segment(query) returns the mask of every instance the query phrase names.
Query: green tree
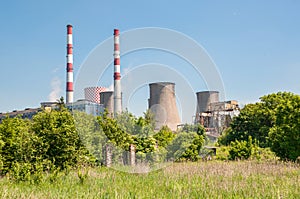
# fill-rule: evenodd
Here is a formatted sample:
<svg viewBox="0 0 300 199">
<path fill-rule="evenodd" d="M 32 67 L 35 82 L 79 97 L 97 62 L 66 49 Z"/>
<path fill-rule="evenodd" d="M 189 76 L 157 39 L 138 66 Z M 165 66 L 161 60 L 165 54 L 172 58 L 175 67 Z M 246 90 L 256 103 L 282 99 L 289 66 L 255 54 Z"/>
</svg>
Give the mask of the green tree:
<svg viewBox="0 0 300 199">
<path fill-rule="evenodd" d="M 58 99 L 56 103 L 57 105 L 59 110 L 64 110 L 62 109 L 66 108 L 64 101 L 64 99 L 61 95 L 60 99 Z"/>
<path fill-rule="evenodd" d="M 120 128 L 125 132 L 129 134 L 133 135 L 137 132 L 135 132 L 135 128 L 137 120 L 137 118 L 131 113 L 126 109 L 126 110 L 116 116 L 115 120 L 116 120 Z"/>
<path fill-rule="evenodd" d="M 254 104 L 248 104 L 243 108 L 238 116 L 234 118 L 230 126 L 219 139 L 218 142 L 221 145 L 228 145 L 233 141 L 248 141 L 249 135 L 258 142 L 259 147 L 265 148 L 266 147 L 270 147 L 280 158 L 293 160 L 299 156 L 299 147 L 300 143 L 299 134 L 299 110 L 300 98 L 299 96 L 289 92 L 279 92 L 264 96 L 260 98 L 261 101 Z"/>
<path fill-rule="evenodd" d="M 104 113 L 103 116 L 101 116 L 97 117 L 98 125 L 99 123 L 101 129 L 104 133 L 110 142 L 114 144 L 116 146 L 120 147 L 124 150 L 128 150 L 131 143 L 133 143 L 133 140 L 131 135 L 125 131 L 125 129 L 121 127 L 117 120 L 113 118 L 109 117 L 108 117 L 107 113 Z"/>
<path fill-rule="evenodd" d="M 279 92 L 279 93 L 267 95 L 260 98 L 261 101 L 254 104 L 248 104 L 243 108 L 238 116 L 234 118 L 230 126 L 230 128 L 225 131 L 223 136 L 219 139 L 219 143 L 225 145 L 229 145 L 231 141 L 239 140 L 243 140 L 247 141 L 249 136 L 258 141 L 259 147 L 267 147 L 271 145 L 267 140 L 270 129 L 274 126 L 276 119 L 276 112 L 281 104 L 285 104 L 288 99 L 294 94 L 290 93 L 284 92 Z"/>
<path fill-rule="evenodd" d="M 200 125 L 193 125 L 185 124 L 182 129 L 178 132 L 175 138 L 171 144 L 167 147 L 168 152 L 167 157 L 167 159 L 172 159 L 172 158 L 176 161 L 189 160 L 193 161 L 197 161 L 200 157 L 200 151 L 202 148 L 204 144 L 206 138 L 205 133 L 205 128 Z"/>
<path fill-rule="evenodd" d="M 281 99 L 280 103 L 276 108 L 276 117 L 274 126 L 270 129 L 269 138 L 271 144 L 271 148 L 276 154 L 276 155 L 282 159 L 292 160 L 295 161 L 300 155 L 300 95 L 285 94 L 285 99 Z"/>
<path fill-rule="evenodd" d="M 164 147 L 166 147 L 170 144 L 175 137 L 175 135 L 171 130 L 169 127 L 165 126 L 163 126 L 159 131 L 159 132 L 154 135 L 154 139 L 156 139 L 158 146 L 166 148 Z"/>
<path fill-rule="evenodd" d="M 144 112 L 144 118 L 146 122 L 146 124 L 150 126 L 152 129 L 155 129 L 155 121 L 154 114 L 150 111 L 152 110 L 148 109 L 146 110 L 148 111 Z"/>
<path fill-rule="evenodd" d="M 43 151 L 42 153 L 43 159 L 51 161 L 55 166 L 61 169 L 64 169 L 70 166 L 75 166 L 78 161 L 82 151 L 83 151 L 83 147 L 80 141 L 80 139 L 75 127 L 74 120 L 71 114 L 67 109 L 62 107 L 62 109 L 58 111 L 54 110 L 50 111 L 44 111 L 39 113 L 33 117 L 32 130 L 42 140 L 43 146 Z"/>
<path fill-rule="evenodd" d="M 203 126 L 199 124 L 184 124 L 182 128 L 182 129 L 179 130 L 179 132 L 195 132 L 199 135 L 205 135 L 205 130 Z"/>
<path fill-rule="evenodd" d="M 32 123 L 28 120 L 26 120 L 16 117 L 14 118 L 5 118 L 0 125 L 0 138 L 1 136 L 0 144 L 1 156 L 3 167 L 2 173 L 6 173 L 13 169 L 13 165 L 16 163 L 33 163 L 41 159 L 38 149 L 42 151 L 41 143 L 39 139 L 34 132 L 32 132 L 30 128 Z"/>
<path fill-rule="evenodd" d="M 103 148 L 107 141 L 107 138 L 104 133 L 101 129 L 99 123 L 98 125 L 97 119 L 95 116 L 87 114 L 84 112 L 77 111 L 73 111 L 73 116 L 75 121 L 76 131 L 78 132 L 80 139 L 81 142 L 85 147 L 88 151 L 98 162 L 102 162 L 104 161 L 103 156 Z M 90 160 L 92 160 L 91 157 Z"/>
<path fill-rule="evenodd" d="M 269 102 L 262 101 L 264 102 L 259 102 L 255 104 L 249 104 L 245 106 L 237 117 L 234 117 L 232 122 L 230 126 L 223 134 L 220 138 L 218 142 L 223 145 L 229 145 L 233 141 L 237 140 L 242 141 L 240 140 L 248 141 L 248 137 L 251 136 L 259 142 L 260 147 L 266 147 L 269 145 L 267 139 L 269 130 L 272 126 L 274 122 L 273 116 L 275 112 L 267 106 L 266 106 Z"/>
</svg>

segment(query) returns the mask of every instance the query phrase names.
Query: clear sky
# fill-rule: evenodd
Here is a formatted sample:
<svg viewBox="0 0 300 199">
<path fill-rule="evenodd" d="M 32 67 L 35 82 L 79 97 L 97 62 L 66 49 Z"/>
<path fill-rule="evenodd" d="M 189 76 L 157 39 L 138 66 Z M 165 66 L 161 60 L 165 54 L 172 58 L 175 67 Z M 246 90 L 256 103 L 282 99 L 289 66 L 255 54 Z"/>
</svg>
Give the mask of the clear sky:
<svg viewBox="0 0 300 199">
<path fill-rule="evenodd" d="M 210 56 L 216 65 L 224 83 L 226 100 L 235 99 L 243 104 L 258 101 L 259 97 L 266 94 L 279 91 L 289 91 L 299 94 L 300 90 L 300 1 L 295 0 L 235 1 L 231 0 L 225 1 L 164 1 L 160 0 L 144 1 L 140 0 L 114 1 L 103 1 L 95 0 L 79 1 L 63 0 L 41 1 L 35 0 L 2 1 L 0 5 L 0 55 L 1 79 L 0 112 L 19 110 L 29 107 L 38 107 L 41 101 L 47 101 L 58 96 L 65 96 L 66 30 L 66 24 L 72 24 L 74 28 L 74 71 L 76 76 L 79 68 L 90 53 L 97 45 L 112 36 L 114 27 L 120 29 L 121 33 L 135 28 L 154 27 L 171 29 L 182 33 L 193 39 L 201 45 Z M 146 51 L 126 56 L 121 61 L 123 72 L 133 64 L 150 63 L 156 56 L 172 59 L 169 55 L 161 55 L 156 51 L 150 52 Z M 206 90 L 199 79 L 199 85 L 193 87 L 197 91 Z M 109 86 L 112 82 L 101 82 L 100 85 Z M 146 108 L 146 100 L 142 105 Z M 131 61 L 138 58 L 138 62 Z M 137 109 L 132 111 L 138 114 Z M 50 97 L 51 91 L 55 91 Z"/>
</svg>

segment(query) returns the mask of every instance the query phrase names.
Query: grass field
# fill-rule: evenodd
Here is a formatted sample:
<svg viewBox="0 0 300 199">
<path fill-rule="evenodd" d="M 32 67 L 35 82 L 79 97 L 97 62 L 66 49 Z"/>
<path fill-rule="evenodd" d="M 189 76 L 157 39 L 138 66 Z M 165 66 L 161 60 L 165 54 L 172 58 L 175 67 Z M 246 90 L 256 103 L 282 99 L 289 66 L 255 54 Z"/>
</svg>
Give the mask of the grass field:
<svg viewBox="0 0 300 199">
<path fill-rule="evenodd" d="M 76 171 L 65 176 L 61 176 L 55 183 L 50 183 L 48 180 L 37 185 L 26 182 L 16 183 L 9 182 L 6 178 L 0 179 L 0 197 L 3 198 L 289 198 L 300 198 L 300 168 L 297 164 L 276 162 L 268 163 L 261 163 L 248 161 L 234 162 L 213 162 L 185 163 L 177 163 L 157 171 L 144 174 L 131 174 L 110 169 L 104 168 L 97 168 L 89 169 L 87 177 L 81 182 Z"/>
</svg>

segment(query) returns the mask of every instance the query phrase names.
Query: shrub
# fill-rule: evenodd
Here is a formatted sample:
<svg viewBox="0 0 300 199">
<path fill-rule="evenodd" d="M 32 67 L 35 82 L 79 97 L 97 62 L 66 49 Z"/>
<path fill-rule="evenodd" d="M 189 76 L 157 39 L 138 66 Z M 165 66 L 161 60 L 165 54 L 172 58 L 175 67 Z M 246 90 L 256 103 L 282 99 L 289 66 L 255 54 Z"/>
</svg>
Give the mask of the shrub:
<svg viewBox="0 0 300 199">
<path fill-rule="evenodd" d="M 229 155 L 229 151 L 230 147 L 226 146 L 222 146 L 222 147 L 217 148 L 216 155 L 216 159 L 219 160 L 228 160 Z"/>
<path fill-rule="evenodd" d="M 249 137 L 249 141 L 235 141 L 230 143 L 229 156 L 229 160 L 246 159 L 247 159 L 253 154 L 254 146 L 252 143 L 252 139 L 253 138 Z"/>
</svg>

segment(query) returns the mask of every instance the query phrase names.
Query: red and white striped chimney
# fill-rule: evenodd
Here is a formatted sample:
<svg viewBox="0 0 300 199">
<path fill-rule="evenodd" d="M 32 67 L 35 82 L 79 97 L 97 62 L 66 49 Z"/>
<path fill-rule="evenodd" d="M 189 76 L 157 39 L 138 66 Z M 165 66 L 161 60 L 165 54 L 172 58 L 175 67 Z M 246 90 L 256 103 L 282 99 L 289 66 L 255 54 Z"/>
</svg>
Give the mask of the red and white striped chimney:
<svg viewBox="0 0 300 199">
<path fill-rule="evenodd" d="M 121 103 L 122 105 L 121 96 L 121 85 L 120 78 L 121 80 L 120 69 L 120 57 L 119 38 L 119 31 L 118 29 L 114 29 L 114 113 L 115 115 L 122 112 L 122 110 Z"/>
<path fill-rule="evenodd" d="M 66 91 L 66 103 L 73 103 L 73 46 L 72 29 L 72 25 L 67 25 L 67 74 Z"/>
</svg>

